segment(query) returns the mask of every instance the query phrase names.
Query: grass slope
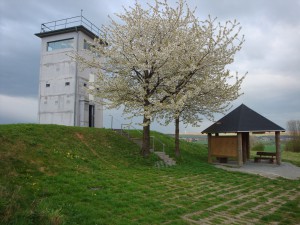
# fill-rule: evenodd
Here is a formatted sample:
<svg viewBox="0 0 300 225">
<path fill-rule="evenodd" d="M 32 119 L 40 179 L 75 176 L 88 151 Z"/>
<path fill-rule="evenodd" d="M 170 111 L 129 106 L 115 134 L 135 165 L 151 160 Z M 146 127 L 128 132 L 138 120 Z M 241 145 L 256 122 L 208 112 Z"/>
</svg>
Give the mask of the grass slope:
<svg viewBox="0 0 300 225">
<path fill-rule="evenodd" d="M 179 161 L 179 165 L 171 168 L 158 168 L 154 166 L 157 159 L 154 155 L 147 159 L 140 158 L 139 148 L 133 143 L 109 130 L 59 126 L 55 125 L 26 125 L 0 125 L 0 223 L 5 224 L 184 224 L 202 223 L 207 224 L 266 224 L 276 222 L 280 224 L 300 224 L 300 181 L 288 181 L 283 179 L 271 180 L 256 176 L 219 170 L 206 163 L 207 150 L 203 145 L 181 142 L 182 157 Z M 167 145 L 166 151 L 172 154 L 173 138 L 155 132 Z"/>
</svg>

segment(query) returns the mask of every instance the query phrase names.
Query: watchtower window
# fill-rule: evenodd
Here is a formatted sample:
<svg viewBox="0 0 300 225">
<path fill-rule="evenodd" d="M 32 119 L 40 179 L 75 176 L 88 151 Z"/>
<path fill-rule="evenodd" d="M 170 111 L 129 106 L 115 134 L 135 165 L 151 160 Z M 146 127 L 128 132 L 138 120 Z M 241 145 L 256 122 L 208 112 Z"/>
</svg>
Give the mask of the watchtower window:
<svg viewBox="0 0 300 225">
<path fill-rule="evenodd" d="M 85 40 L 84 41 L 84 47 L 83 45 L 84 49 L 90 50 L 92 46 L 92 45 Z"/>
<path fill-rule="evenodd" d="M 95 45 L 92 45 L 91 43 L 84 39 L 84 43 L 83 48 L 86 50 L 92 51 L 93 52 L 95 57 L 99 57 L 99 53 L 95 51 Z"/>
<path fill-rule="evenodd" d="M 70 82 L 65 82 L 65 86 L 69 86 L 70 84 Z"/>
<path fill-rule="evenodd" d="M 48 83 L 47 82 L 46 87 L 50 87 L 50 84 Z"/>
<path fill-rule="evenodd" d="M 60 49 L 71 48 L 73 48 L 74 42 L 74 38 L 69 38 L 71 39 L 66 39 L 60 40 L 49 42 L 47 44 L 47 51 L 52 51 Z"/>
</svg>

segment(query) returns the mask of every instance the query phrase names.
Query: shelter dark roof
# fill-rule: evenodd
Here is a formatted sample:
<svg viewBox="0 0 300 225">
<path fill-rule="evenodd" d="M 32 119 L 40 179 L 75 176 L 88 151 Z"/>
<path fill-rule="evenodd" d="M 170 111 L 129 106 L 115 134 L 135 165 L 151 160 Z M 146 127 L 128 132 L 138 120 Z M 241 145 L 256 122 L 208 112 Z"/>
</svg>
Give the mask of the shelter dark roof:
<svg viewBox="0 0 300 225">
<path fill-rule="evenodd" d="M 251 109 L 246 106 L 247 105 L 242 104 L 231 112 L 212 125 L 206 129 L 201 132 L 204 133 L 220 133 L 241 132 L 257 132 L 280 131 L 285 131 L 284 129 Z"/>
</svg>

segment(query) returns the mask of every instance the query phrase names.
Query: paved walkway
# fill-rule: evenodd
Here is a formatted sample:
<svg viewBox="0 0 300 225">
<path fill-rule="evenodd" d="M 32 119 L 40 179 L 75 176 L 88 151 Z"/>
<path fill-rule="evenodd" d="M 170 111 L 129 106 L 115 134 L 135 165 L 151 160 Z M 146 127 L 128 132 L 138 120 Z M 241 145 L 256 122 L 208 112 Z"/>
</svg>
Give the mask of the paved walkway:
<svg viewBox="0 0 300 225">
<path fill-rule="evenodd" d="M 273 179 L 275 178 L 282 177 L 288 179 L 295 180 L 300 179 L 300 167 L 298 167 L 290 163 L 286 162 L 282 162 L 281 166 L 276 164 L 260 163 L 248 162 L 241 167 L 232 167 L 231 165 L 221 164 L 216 165 L 216 167 L 230 171 L 235 171 L 254 174 L 260 175 L 266 177 Z"/>
</svg>

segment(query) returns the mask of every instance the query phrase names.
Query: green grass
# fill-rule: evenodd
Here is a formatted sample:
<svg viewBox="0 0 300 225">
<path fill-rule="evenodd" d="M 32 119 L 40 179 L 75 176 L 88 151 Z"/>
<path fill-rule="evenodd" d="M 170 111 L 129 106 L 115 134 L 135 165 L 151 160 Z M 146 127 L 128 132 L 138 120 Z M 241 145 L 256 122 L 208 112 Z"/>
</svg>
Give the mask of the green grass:
<svg viewBox="0 0 300 225">
<path fill-rule="evenodd" d="M 300 153 L 287 151 L 283 150 L 285 149 L 285 144 L 281 144 L 281 153 L 283 161 L 287 161 L 292 163 L 298 166 L 300 166 Z M 266 145 L 265 146 L 265 151 L 271 152 L 275 152 L 276 150 L 275 144 L 268 144 Z"/>
<path fill-rule="evenodd" d="M 182 157 L 178 161 L 178 166 L 158 169 L 154 166 L 158 159 L 153 155 L 149 158 L 145 159 L 140 156 L 138 147 L 123 137 L 119 136 L 110 130 L 49 125 L 25 125 L 0 125 L 0 224 L 164 224 L 187 224 L 200 222 L 204 224 L 230 223 L 235 224 L 263 224 L 275 222 L 282 224 L 300 224 L 300 218 L 300 181 L 287 181 L 283 179 L 272 180 L 253 175 L 230 172 L 218 169 L 207 163 L 207 147 L 200 144 L 181 142 Z M 154 131 L 152 134 L 160 138 L 166 145 L 166 152 L 173 156 L 174 139 Z M 160 148 L 158 143 L 156 148 Z"/>
<path fill-rule="evenodd" d="M 300 167 L 300 153 L 287 151 L 283 150 L 285 149 L 285 144 L 281 144 L 281 156 L 283 161 L 290 162 Z M 264 147 L 264 151 L 269 152 L 276 152 L 276 148 L 275 144 L 265 144 Z M 252 148 L 253 151 L 251 151 L 251 155 L 253 158 L 256 154 L 256 153 Z"/>
</svg>

